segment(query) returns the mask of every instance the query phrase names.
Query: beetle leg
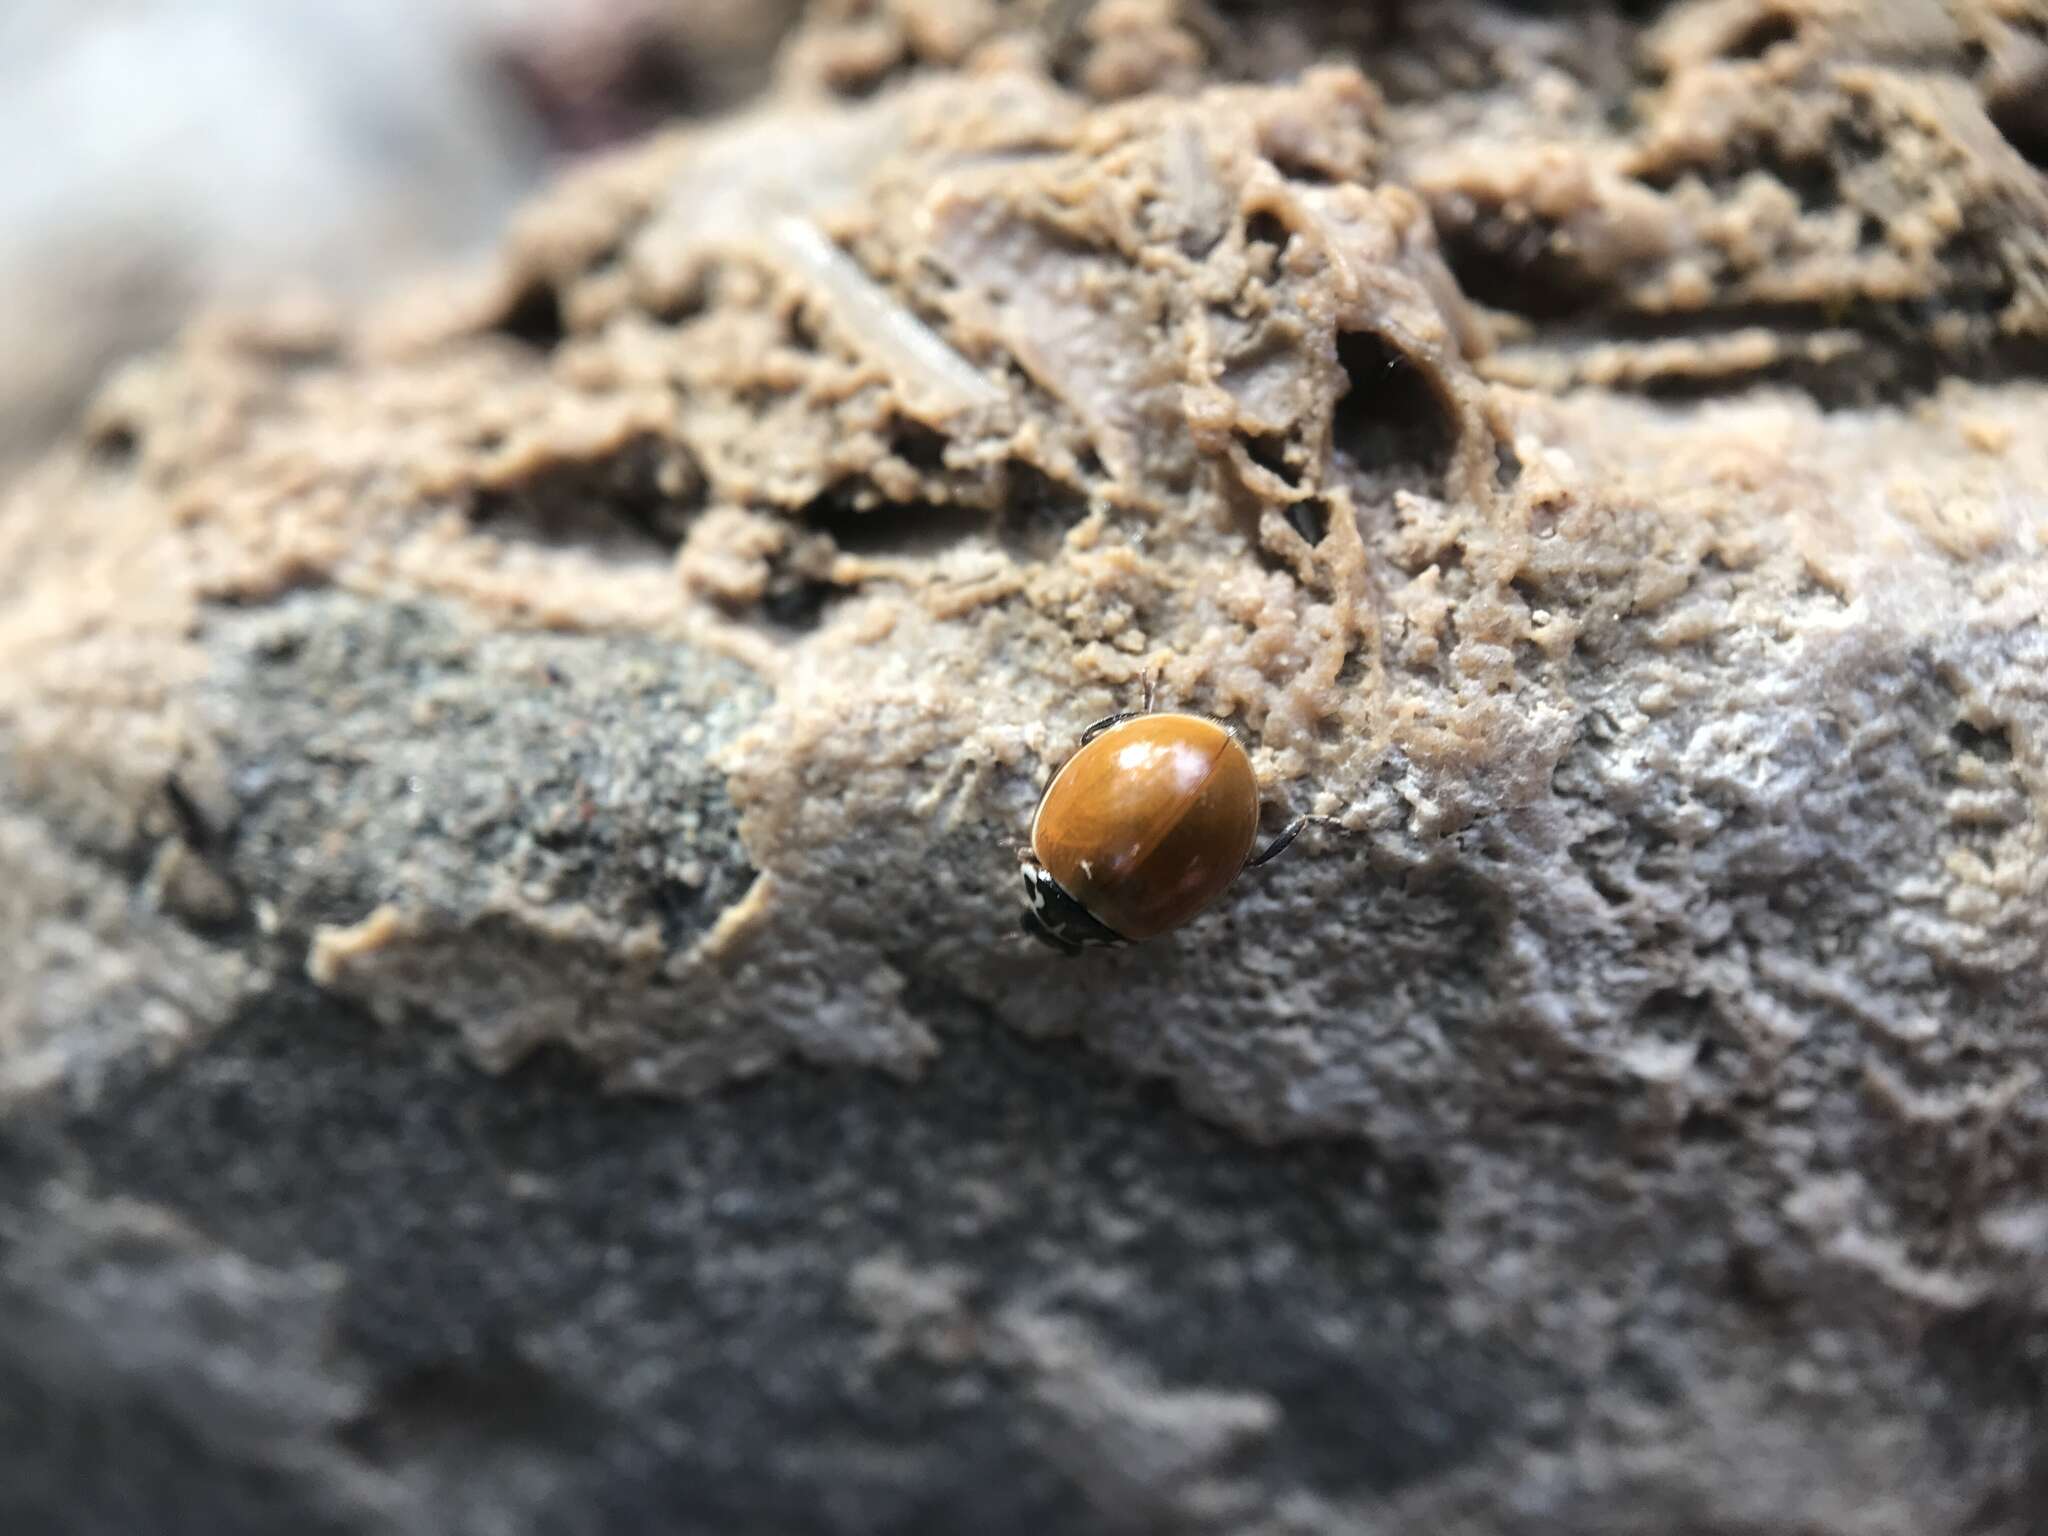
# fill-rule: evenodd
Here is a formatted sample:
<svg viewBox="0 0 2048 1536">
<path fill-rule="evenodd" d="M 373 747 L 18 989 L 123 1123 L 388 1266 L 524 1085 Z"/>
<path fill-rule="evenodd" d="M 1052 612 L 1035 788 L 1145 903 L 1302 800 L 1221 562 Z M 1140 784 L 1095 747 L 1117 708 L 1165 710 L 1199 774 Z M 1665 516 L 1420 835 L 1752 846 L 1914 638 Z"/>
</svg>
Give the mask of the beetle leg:
<svg viewBox="0 0 2048 1536">
<path fill-rule="evenodd" d="M 1146 671 L 1143 676 L 1141 713 L 1149 714 L 1153 712 L 1160 675 L 1159 669 L 1153 668 Z"/>
<path fill-rule="evenodd" d="M 1138 717 L 1141 712 L 1123 711 L 1103 718 L 1090 725 L 1081 735 L 1081 744 L 1085 745 L 1115 726 Z"/>
<path fill-rule="evenodd" d="M 1266 848 L 1248 860 L 1244 868 L 1249 869 L 1261 867 L 1284 853 L 1306 827 L 1312 823 L 1335 826 L 1341 824 L 1335 818 L 1311 815 L 1302 815 L 1296 817 Z"/>
<path fill-rule="evenodd" d="M 1294 842 L 1306 825 L 1308 817 L 1296 817 L 1266 848 L 1249 859 L 1245 867 L 1251 869 L 1260 867 L 1276 858 Z"/>
</svg>

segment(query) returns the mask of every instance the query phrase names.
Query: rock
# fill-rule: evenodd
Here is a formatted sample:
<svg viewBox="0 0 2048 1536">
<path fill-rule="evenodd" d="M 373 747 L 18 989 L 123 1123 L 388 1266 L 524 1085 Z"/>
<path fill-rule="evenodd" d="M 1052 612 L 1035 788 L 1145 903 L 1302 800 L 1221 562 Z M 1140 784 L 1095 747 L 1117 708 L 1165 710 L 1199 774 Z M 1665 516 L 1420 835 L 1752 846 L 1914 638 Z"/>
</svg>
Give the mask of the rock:
<svg viewBox="0 0 2048 1536">
<path fill-rule="evenodd" d="M 681 112 L 722 109 L 753 93 L 795 0 L 423 0 L 306 0 L 284 12 L 262 0 L 233 0 L 197 7 L 171 0 L 17 0 L 0 19 L 0 138 L 13 150 L 0 196 L 0 282 L 12 299 L 0 315 L 0 470 L 9 470 L 57 436 L 108 369 L 167 338 L 198 306 L 270 304 L 283 291 L 303 307 L 310 287 L 357 299 L 488 247 L 511 208 L 542 178 L 551 157 L 600 149 Z"/>
<path fill-rule="evenodd" d="M 1287 5 L 1242 21 L 1163 3 L 1022 7 L 822 4 L 784 53 L 779 91 L 734 120 L 675 131 L 564 180 L 529 210 L 492 272 L 306 330 L 215 320 L 117 381 L 0 507 L 0 1085 L 6 1097 L 5 1412 L 191 1455 L 100 1462 L 24 1440 L 17 1524 L 95 1531 L 176 1494 L 206 1528 L 872 1530 L 2030 1532 L 2048 1501 L 2048 1091 L 2044 1086 L 2048 525 L 2048 194 L 2010 87 L 2033 33 L 2013 9 L 1681 3 L 1651 24 L 1430 4 L 1383 26 Z M 1049 771 L 1155 667 L 1170 702 L 1228 719 L 1252 746 L 1274 828 L 1304 809 L 1336 818 L 1178 937 L 1068 963 L 1020 939 L 1014 847 Z"/>
</svg>

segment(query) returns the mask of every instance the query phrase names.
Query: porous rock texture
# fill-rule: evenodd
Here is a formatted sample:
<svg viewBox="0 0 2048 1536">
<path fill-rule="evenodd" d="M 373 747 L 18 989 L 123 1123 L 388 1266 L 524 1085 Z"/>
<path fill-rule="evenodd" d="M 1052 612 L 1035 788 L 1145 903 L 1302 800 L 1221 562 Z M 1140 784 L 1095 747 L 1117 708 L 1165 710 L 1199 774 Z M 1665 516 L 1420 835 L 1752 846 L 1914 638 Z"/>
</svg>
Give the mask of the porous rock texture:
<svg viewBox="0 0 2048 1536">
<path fill-rule="evenodd" d="M 15 1530 L 647 1531 L 2021 1533 L 2048 1531 L 2048 368 L 2048 12 L 2023 0 L 1708 0 L 1617 9 L 829 0 L 784 45 L 775 91 L 739 118 L 673 132 L 572 177 L 532 206 L 491 269 L 370 313 L 223 316 L 108 385 L 75 435 L 0 506 L 0 1511 Z M 1274 829 L 1299 810 L 1335 817 L 1176 938 L 1068 962 L 1019 937 L 1014 846 L 1051 769 L 1154 668 L 1171 703 L 1229 719 L 1253 747 Z"/>
</svg>

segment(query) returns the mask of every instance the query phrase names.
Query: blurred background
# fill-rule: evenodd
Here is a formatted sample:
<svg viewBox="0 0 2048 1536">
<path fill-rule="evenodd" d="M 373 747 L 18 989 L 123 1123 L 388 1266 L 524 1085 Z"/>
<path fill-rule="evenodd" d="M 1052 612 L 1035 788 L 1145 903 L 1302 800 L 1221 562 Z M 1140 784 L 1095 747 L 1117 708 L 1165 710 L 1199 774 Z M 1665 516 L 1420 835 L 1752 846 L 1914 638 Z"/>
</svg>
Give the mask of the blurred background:
<svg viewBox="0 0 2048 1536">
<path fill-rule="evenodd" d="M 672 118 L 716 112 L 757 91 L 801 0 L 0 0 L 0 293 L 0 476 L 62 431 L 107 369 L 166 338 L 196 307 L 311 289 L 356 299 L 421 268 L 461 258 L 488 245 L 520 198 L 555 167 Z"/>
</svg>

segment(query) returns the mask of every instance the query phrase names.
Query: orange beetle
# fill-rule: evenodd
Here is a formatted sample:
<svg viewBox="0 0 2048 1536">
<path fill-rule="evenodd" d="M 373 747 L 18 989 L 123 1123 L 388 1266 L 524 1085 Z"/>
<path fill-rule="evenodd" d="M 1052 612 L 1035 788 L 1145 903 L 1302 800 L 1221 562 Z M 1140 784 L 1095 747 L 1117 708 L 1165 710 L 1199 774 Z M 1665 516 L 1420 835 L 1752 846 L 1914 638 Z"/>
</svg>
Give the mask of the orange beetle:
<svg viewBox="0 0 2048 1536">
<path fill-rule="evenodd" d="M 1033 823 L 1029 848 L 1021 851 L 1027 903 L 1023 931 L 1064 952 L 1143 941 L 1182 926 L 1217 900 L 1243 870 L 1265 864 L 1287 848 L 1313 817 L 1299 817 L 1254 858 L 1260 806 L 1256 774 L 1243 746 L 1227 727 L 1203 715 L 1151 711 L 1152 689 L 1148 681 L 1144 710 L 1102 719 L 1084 733 L 1081 748 L 1056 774 L 1043 795 Z"/>
</svg>

